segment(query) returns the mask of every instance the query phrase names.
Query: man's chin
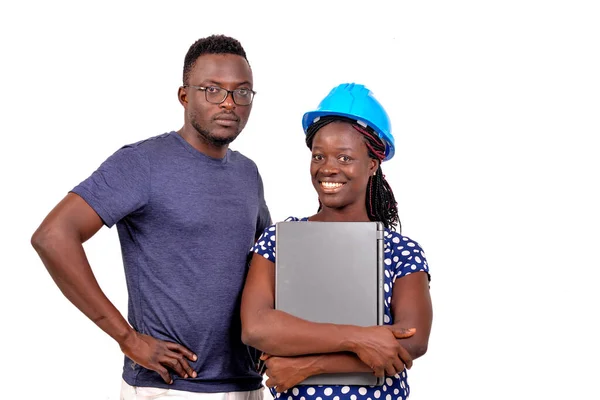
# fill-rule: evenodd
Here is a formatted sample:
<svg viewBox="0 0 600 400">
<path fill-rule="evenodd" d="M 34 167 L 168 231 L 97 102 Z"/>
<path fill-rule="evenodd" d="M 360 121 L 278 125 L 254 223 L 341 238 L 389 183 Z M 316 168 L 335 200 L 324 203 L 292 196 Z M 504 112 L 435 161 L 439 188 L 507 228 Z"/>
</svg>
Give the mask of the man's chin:
<svg viewBox="0 0 600 400">
<path fill-rule="evenodd" d="M 209 143 L 215 146 L 220 147 L 227 146 L 236 139 L 239 134 L 233 134 L 229 132 L 225 134 L 214 133 L 202 135 Z"/>
</svg>

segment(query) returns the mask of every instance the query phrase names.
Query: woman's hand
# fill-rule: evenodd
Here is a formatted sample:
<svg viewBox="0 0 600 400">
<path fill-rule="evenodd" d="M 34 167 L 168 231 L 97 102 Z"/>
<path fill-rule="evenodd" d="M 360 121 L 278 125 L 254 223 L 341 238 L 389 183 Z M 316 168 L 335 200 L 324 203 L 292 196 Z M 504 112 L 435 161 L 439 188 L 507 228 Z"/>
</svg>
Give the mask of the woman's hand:
<svg viewBox="0 0 600 400">
<path fill-rule="evenodd" d="M 318 355 L 291 357 L 281 357 L 264 355 L 260 358 L 264 360 L 267 368 L 266 373 L 267 377 L 266 386 L 270 388 L 274 388 L 279 393 L 283 392 L 297 385 L 309 377 L 320 373 L 317 365 Z"/>
</svg>

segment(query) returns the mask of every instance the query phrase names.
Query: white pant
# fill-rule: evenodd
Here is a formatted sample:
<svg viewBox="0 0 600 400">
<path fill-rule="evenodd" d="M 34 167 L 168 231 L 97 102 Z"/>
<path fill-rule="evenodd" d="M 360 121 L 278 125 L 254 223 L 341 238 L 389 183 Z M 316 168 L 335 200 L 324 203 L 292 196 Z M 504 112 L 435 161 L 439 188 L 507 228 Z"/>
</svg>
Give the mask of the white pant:
<svg viewBox="0 0 600 400">
<path fill-rule="evenodd" d="M 148 387 L 134 387 L 129 385 L 123 379 L 122 383 L 120 400 L 153 400 L 157 399 L 176 400 L 263 400 L 264 388 L 252 391 L 229 392 L 213 393 L 201 393 L 182 391 L 178 390 Z"/>
</svg>

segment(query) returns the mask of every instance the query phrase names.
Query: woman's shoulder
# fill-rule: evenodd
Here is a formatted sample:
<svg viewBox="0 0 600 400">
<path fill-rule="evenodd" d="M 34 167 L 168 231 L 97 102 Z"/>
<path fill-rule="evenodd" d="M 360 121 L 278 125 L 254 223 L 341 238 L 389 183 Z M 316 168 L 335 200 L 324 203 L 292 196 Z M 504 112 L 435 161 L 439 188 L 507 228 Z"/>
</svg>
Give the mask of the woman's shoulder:
<svg viewBox="0 0 600 400">
<path fill-rule="evenodd" d="M 401 257 L 404 256 L 409 256 L 418 254 L 424 257 L 424 253 L 422 248 L 420 244 L 415 240 L 408 236 L 402 234 L 398 232 L 392 230 L 386 229 L 385 234 L 385 244 L 386 252 L 391 252 Z"/>
<path fill-rule="evenodd" d="M 408 236 L 402 234 L 396 231 L 385 228 L 385 237 L 386 241 L 390 241 L 391 243 L 399 245 L 403 244 L 410 247 L 421 247 L 417 241 Z"/>
</svg>

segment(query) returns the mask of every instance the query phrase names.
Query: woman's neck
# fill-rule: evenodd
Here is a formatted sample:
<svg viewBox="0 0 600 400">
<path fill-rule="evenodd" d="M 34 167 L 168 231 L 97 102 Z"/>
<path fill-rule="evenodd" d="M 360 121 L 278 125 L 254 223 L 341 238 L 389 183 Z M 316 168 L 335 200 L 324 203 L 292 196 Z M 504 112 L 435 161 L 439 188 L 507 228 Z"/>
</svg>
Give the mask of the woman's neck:
<svg viewBox="0 0 600 400">
<path fill-rule="evenodd" d="M 359 209 L 350 209 L 347 207 L 339 209 L 330 208 L 324 207 L 316 214 L 310 217 L 309 216 L 309 221 L 336 222 L 369 222 L 370 220 L 364 206 Z"/>
</svg>

